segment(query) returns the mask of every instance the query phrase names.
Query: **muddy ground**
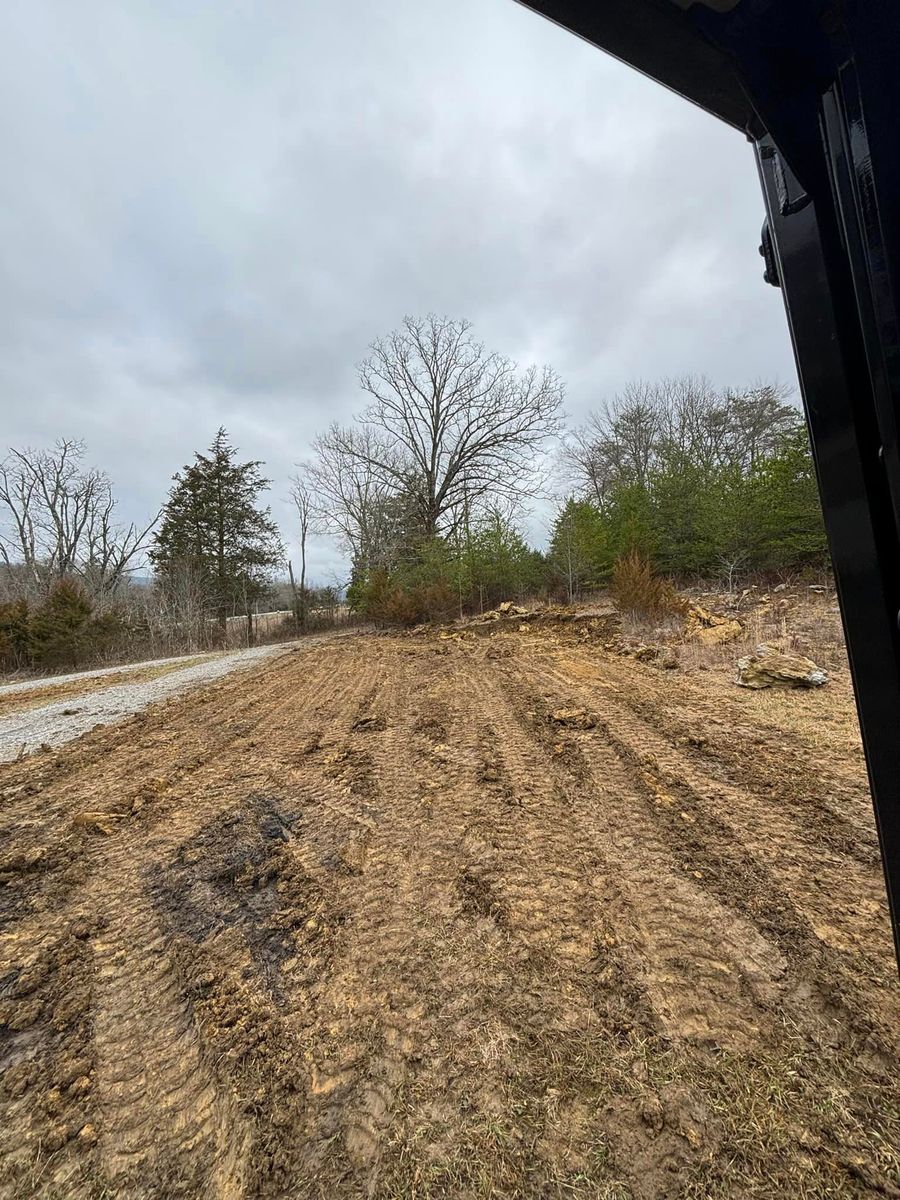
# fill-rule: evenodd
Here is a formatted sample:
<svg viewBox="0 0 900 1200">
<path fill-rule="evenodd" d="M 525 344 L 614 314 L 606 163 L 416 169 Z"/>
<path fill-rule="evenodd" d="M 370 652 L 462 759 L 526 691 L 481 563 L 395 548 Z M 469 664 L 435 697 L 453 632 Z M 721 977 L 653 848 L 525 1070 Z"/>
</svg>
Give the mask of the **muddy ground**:
<svg viewBox="0 0 900 1200">
<path fill-rule="evenodd" d="M 49 1198 L 416 1197 L 840 1197 L 900 1195 L 900 1122 L 896 1073 L 900 1001 L 875 837 L 846 677 L 815 693 L 768 702 L 708 672 L 667 671 L 563 638 L 539 635 L 461 640 L 373 635 L 298 650 L 0 770 L 1 1063 L 0 1196 Z M 551 719 L 561 707 L 588 715 L 568 726 Z"/>
</svg>

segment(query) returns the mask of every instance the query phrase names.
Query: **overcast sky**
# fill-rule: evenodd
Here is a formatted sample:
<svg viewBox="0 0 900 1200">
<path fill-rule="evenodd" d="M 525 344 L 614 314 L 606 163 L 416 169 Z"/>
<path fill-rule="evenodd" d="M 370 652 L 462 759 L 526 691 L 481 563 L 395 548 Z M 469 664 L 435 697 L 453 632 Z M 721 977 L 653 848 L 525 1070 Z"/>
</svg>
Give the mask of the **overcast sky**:
<svg viewBox="0 0 900 1200">
<path fill-rule="evenodd" d="M 567 411 L 573 423 L 632 378 L 702 371 L 724 386 L 764 378 L 796 383 L 780 293 L 764 284 L 757 249 L 763 212 L 751 148 L 739 134 L 509 0 L 7 0 L 0 9 L 0 392 L 3 445 L 48 445 L 61 435 L 86 439 L 92 462 L 110 472 L 128 518 L 147 516 L 163 501 L 172 474 L 224 424 L 246 456 L 264 459 L 273 482 L 272 505 L 290 546 L 288 478 L 318 430 L 364 406 L 354 370 L 369 342 L 411 315 L 432 311 L 467 317 L 488 346 L 522 362 L 551 362 L 567 384 Z M 325 583 L 341 564 L 340 552 L 323 540 L 313 548 L 312 576 Z"/>
</svg>

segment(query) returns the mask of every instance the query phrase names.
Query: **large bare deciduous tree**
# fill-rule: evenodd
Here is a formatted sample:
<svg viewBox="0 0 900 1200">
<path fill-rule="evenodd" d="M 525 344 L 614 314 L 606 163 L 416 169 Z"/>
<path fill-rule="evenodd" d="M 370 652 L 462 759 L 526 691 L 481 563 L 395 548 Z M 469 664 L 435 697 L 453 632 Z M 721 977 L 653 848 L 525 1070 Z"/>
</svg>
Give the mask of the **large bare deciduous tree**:
<svg viewBox="0 0 900 1200">
<path fill-rule="evenodd" d="M 331 430 L 331 444 L 369 473 L 376 485 L 390 494 L 408 497 L 424 537 L 448 532 L 460 515 L 486 500 L 519 499 L 539 489 L 539 457 L 548 440 L 559 431 L 564 387 L 550 367 L 519 369 L 513 361 L 489 351 L 472 336 L 470 322 L 430 316 L 423 319 L 406 318 L 400 329 L 372 344 L 370 355 L 359 367 L 360 384 L 372 399 L 356 434 Z"/>
<path fill-rule="evenodd" d="M 396 478 L 402 475 L 402 458 L 387 437 L 366 426 L 341 427 L 335 424 L 313 442 L 316 460 L 307 470 L 317 520 L 322 529 L 339 537 L 352 555 L 354 562 L 365 569 L 378 567 L 387 560 L 396 530 L 397 488 Z"/>
<path fill-rule="evenodd" d="M 143 551 L 158 516 L 145 527 L 118 524 L 115 519 L 116 504 L 108 477 L 101 471 L 83 466 L 85 447 L 81 441 L 60 440 L 52 450 L 10 449 L 0 466 L 0 558 L 9 570 L 26 579 L 30 591 L 40 594 L 60 578 L 78 577 L 96 600 L 103 600 L 120 586 Z"/>
</svg>

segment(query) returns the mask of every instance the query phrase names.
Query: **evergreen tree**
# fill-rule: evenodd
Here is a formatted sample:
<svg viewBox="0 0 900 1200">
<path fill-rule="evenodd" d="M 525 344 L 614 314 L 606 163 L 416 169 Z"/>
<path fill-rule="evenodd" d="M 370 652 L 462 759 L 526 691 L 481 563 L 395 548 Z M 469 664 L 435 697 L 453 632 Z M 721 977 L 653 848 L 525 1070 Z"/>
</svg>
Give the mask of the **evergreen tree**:
<svg viewBox="0 0 900 1200">
<path fill-rule="evenodd" d="M 268 590 L 272 570 L 284 560 L 284 550 L 269 508 L 259 508 L 259 496 L 268 489 L 269 481 L 260 474 L 261 461 L 237 462 L 237 450 L 229 444 L 226 430 L 220 428 L 207 454 L 195 453 L 195 461 L 175 474 L 151 554 L 152 562 L 163 580 L 187 566 L 195 572 L 224 635 L 229 612 L 241 611 L 250 616 L 252 604 Z"/>
<path fill-rule="evenodd" d="M 486 514 L 468 538 L 464 553 L 464 559 L 467 567 L 470 601 L 473 607 L 491 608 L 506 599 L 521 599 L 539 589 L 543 581 L 540 566 L 536 564 L 534 555 L 511 519 L 499 509 Z"/>
<path fill-rule="evenodd" d="M 819 566 L 827 562 L 828 550 L 813 462 L 806 427 L 799 426 L 781 438 L 774 452 L 757 464 L 749 480 L 750 510 L 752 521 L 754 559 L 764 568 L 773 569 L 810 565 Z"/>
<path fill-rule="evenodd" d="M 34 662 L 42 667 L 75 666 L 87 655 L 91 645 L 91 628 L 92 604 L 79 584 L 68 578 L 57 582 L 44 602 L 31 619 L 29 631 L 29 649 Z"/>
<path fill-rule="evenodd" d="M 554 572 L 564 585 L 569 602 L 574 601 L 581 592 L 600 586 L 611 567 L 608 533 L 602 515 L 593 503 L 570 498 L 559 513 L 554 524 L 549 552 L 549 558 Z"/>
</svg>

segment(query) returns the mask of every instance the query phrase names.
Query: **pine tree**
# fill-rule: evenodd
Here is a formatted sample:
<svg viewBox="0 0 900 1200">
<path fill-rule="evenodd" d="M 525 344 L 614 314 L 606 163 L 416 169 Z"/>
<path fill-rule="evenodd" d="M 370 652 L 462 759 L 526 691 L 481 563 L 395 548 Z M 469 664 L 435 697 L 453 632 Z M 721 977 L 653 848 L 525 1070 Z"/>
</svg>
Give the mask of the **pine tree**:
<svg viewBox="0 0 900 1200">
<path fill-rule="evenodd" d="M 86 594 L 78 583 L 68 578 L 57 582 L 40 608 L 31 619 L 29 631 L 29 647 L 34 662 L 42 667 L 75 666 L 88 654 L 91 641 L 92 604 Z"/>
<path fill-rule="evenodd" d="M 210 609 L 216 616 L 224 638 L 229 612 L 243 611 L 250 618 L 252 604 L 268 589 L 272 569 L 284 560 L 284 550 L 269 508 L 259 508 L 259 496 L 268 489 L 270 481 L 261 475 L 259 461 L 237 462 L 237 449 L 229 444 L 227 432 L 221 427 L 207 453 L 195 453 L 195 461 L 175 474 L 150 556 L 161 579 L 175 578 L 180 570 L 190 569 L 201 582 Z"/>
<path fill-rule="evenodd" d="M 567 599 L 572 604 L 583 591 L 599 586 L 610 565 L 607 533 L 600 512 L 592 503 L 571 497 L 559 512 L 554 523 L 549 550 L 549 559 L 555 573 L 565 587 Z"/>
</svg>

